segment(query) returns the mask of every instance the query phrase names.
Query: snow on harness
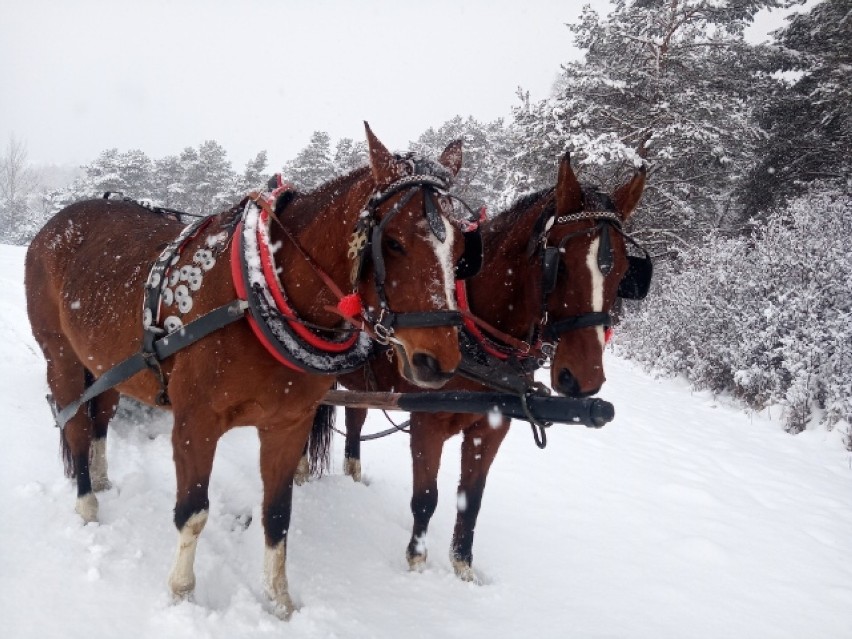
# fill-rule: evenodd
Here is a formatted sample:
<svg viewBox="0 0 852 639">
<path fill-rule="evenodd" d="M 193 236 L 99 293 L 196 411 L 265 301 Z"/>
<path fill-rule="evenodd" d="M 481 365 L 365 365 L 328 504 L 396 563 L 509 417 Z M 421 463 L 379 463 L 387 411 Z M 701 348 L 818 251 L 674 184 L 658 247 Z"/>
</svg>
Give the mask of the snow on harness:
<svg viewBox="0 0 852 639">
<path fill-rule="evenodd" d="M 238 298 L 246 302 L 249 310 L 248 320 L 254 334 L 265 348 L 277 361 L 294 370 L 319 374 L 338 374 L 353 371 L 363 365 L 371 350 L 372 342 L 367 334 L 354 328 L 344 331 L 341 337 L 330 339 L 323 337 L 300 321 L 289 302 L 276 272 L 269 240 L 269 227 L 272 215 L 270 206 L 258 205 L 258 200 L 248 199 L 242 219 L 237 228 L 231 250 L 231 270 Z"/>
<path fill-rule="evenodd" d="M 370 337 L 353 329 L 344 341 L 324 340 L 317 336 L 306 339 L 311 330 L 300 324 L 284 295 L 277 278 L 266 280 L 266 274 L 274 275 L 268 239 L 268 216 L 261 217 L 261 210 L 270 208 L 266 196 L 254 194 L 243 200 L 238 229 L 231 236 L 224 232 L 206 238 L 205 245 L 193 254 L 192 263 L 176 268 L 186 247 L 203 233 L 214 217 L 203 217 L 185 227 L 177 237 L 166 246 L 152 266 L 145 287 L 142 309 L 143 338 L 140 350 L 109 370 L 88 386 L 81 397 L 55 412 L 57 426 L 63 428 L 82 405 L 147 368 L 155 374 L 161 387 L 155 402 L 168 406 L 167 382 L 160 363 L 180 350 L 230 324 L 248 317 L 253 330 L 263 344 L 277 360 L 295 370 L 324 374 L 354 370 L 363 364 L 371 348 Z M 185 324 L 179 316 L 189 312 L 193 306 L 192 293 L 200 289 L 204 274 L 215 265 L 214 249 L 223 246 L 231 239 L 231 263 L 237 298 Z M 174 311 L 163 319 L 164 307 L 174 307 Z"/>
</svg>

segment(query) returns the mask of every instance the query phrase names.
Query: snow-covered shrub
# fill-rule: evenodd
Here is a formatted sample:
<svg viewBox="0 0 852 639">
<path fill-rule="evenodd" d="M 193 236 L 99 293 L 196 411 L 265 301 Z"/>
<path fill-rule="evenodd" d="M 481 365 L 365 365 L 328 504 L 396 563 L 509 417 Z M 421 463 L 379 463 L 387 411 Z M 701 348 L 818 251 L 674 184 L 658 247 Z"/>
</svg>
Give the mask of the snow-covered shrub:
<svg viewBox="0 0 852 639">
<path fill-rule="evenodd" d="M 703 245 L 682 254 L 677 263 L 660 269 L 650 297 L 624 319 L 619 331 L 619 346 L 626 355 L 665 373 L 684 375 L 698 388 L 730 392 L 754 408 L 762 408 L 770 403 L 783 405 L 786 429 L 796 433 L 807 427 L 817 407 L 822 421 L 830 428 L 842 420 L 852 425 L 852 264 L 850 218 L 852 195 L 823 187 L 792 201 L 786 209 L 773 215 L 748 237 L 728 238 L 713 234 Z"/>
</svg>

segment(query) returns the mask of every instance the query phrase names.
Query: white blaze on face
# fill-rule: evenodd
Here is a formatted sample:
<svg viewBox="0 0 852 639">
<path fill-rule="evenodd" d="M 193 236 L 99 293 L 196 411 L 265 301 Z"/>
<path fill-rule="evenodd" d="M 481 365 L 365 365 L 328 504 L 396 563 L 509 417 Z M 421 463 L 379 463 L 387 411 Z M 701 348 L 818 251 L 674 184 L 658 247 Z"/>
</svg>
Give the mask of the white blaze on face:
<svg viewBox="0 0 852 639">
<path fill-rule="evenodd" d="M 602 312 L 603 308 L 604 288 L 604 277 L 599 268 L 597 257 L 600 238 L 596 237 L 591 243 L 589 249 L 586 260 L 586 264 L 590 272 L 591 284 L 591 306 L 592 312 Z M 597 325 L 596 329 L 602 349 L 605 344 L 604 328 Z"/>
<path fill-rule="evenodd" d="M 452 253 L 455 236 L 455 230 L 453 226 L 445 223 L 447 233 L 443 243 L 431 232 L 426 224 L 429 241 L 435 253 L 443 281 L 445 296 L 448 310 L 456 310 L 455 285 L 455 270 Z"/>
</svg>

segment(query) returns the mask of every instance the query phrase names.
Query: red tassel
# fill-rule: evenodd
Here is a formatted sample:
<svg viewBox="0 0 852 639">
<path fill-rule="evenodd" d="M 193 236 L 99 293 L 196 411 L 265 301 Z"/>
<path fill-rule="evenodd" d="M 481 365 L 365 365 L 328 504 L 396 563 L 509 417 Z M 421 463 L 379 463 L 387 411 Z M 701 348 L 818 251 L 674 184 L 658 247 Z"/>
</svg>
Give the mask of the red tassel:
<svg viewBox="0 0 852 639">
<path fill-rule="evenodd" d="M 612 339 L 613 338 L 614 330 L 612 327 L 609 327 L 605 328 L 605 343 L 609 343 Z"/>
<path fill-rule="evenodd" d="M 363 306 L 360 297 L 357 293 L 352 293 L 340 299 L 337 305 L 337 308 L 340 313 L 346 317 L 356 318 L 361 316 L 363 312 Z"/>
</svg>

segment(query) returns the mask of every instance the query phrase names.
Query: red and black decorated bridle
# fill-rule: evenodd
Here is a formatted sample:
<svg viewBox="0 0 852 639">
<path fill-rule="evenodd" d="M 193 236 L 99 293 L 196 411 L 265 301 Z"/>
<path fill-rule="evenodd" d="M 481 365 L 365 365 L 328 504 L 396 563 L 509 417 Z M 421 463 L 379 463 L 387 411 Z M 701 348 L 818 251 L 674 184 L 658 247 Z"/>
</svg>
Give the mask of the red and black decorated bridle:
<svg viewBox="0 0 852 639">
<path fill-rule="evenodd" d="M 359 217 L 350 242 L 349 258 L 353 260 L 350 283 L 354 292 L 370 260 L 373 265 L 375 286 L 379 302 L 379 309 L 360 309 L 360 313 L 372 328 L 378 341 L 386 343 L 396 328 L 417 328 L 462 325 L 462 314 L 457 310 L 437 310 L 421 312 L 395 312 L 390 308 L 385 289 L 386 274 L 384 257 L 382 253 L 382 240 L 385 229 L 419 191 L 423 193 L 423 214 L 433 235 L 441 242 L 446 241 L 447 235 L 444 216 L 462 231 L 464 239 L 464 252 L 454 267 L 457 280 L 472 277 L 480 270 L 482 259 L 482 242 L 479 230 L 479 219 L 461 199 L 448 193 L 450 182 L 434 175 L 421 174 L 403 177 L 383 191 L 372 196 Z M 459 201 L 469 214 L 466 219 L 455 219 L 440 212 L 446 209 L 440 202 L 440 198 Z M 384 216 L 379 214 L 379 207 L 401 193 L 401 197 Z"/>
<path fill-rule="evenodd" d="M 628 255 L 628 269 L 620 281 L 617 296 L 626 299 L 644 299 L 650 287 L 653 270 L 653 264 L 649 253 L 632 237 L 623 230 L 621 217 L 616 211 L 586 211 L 555 217 L 546 210 L 535 226 L 537 233 L 530 241 L 530 257 L 536 254 L 541 264 L 540 295 L 540 315 L 531 331 L 529 341 L 520 340 L 501 332 L 470 313 L 465 283 L 457 282 L 457 297 L 464 316 L 465 328 L 487 353 L 503 361 L 511 359 L 521 360 L 536 359 L 541 366 L 554 355 L 556 342 L 566 332 L 583 328 L 601 326 L 607 330 L 607 340 L 612 322 L 611 314 L 603 312 L 592 312 L 566 317 L 551 323 L 547 310 L 549 300 L 555 290 L 559 275 L 562 255 L 569 240 L 581 236 L 600 235 L 597 257 L 597 265 L 604 277 L 610 273 L 614 262 L 610 232 L 617 232 L 641 252 L 642 256 Z M 552 228 L 582 220 L 592 220 L 596 225 L 562 236 L 555 245 L 549 244 Z M 491 339 L 486 332 L 497 339 Z"/>
</svg>

